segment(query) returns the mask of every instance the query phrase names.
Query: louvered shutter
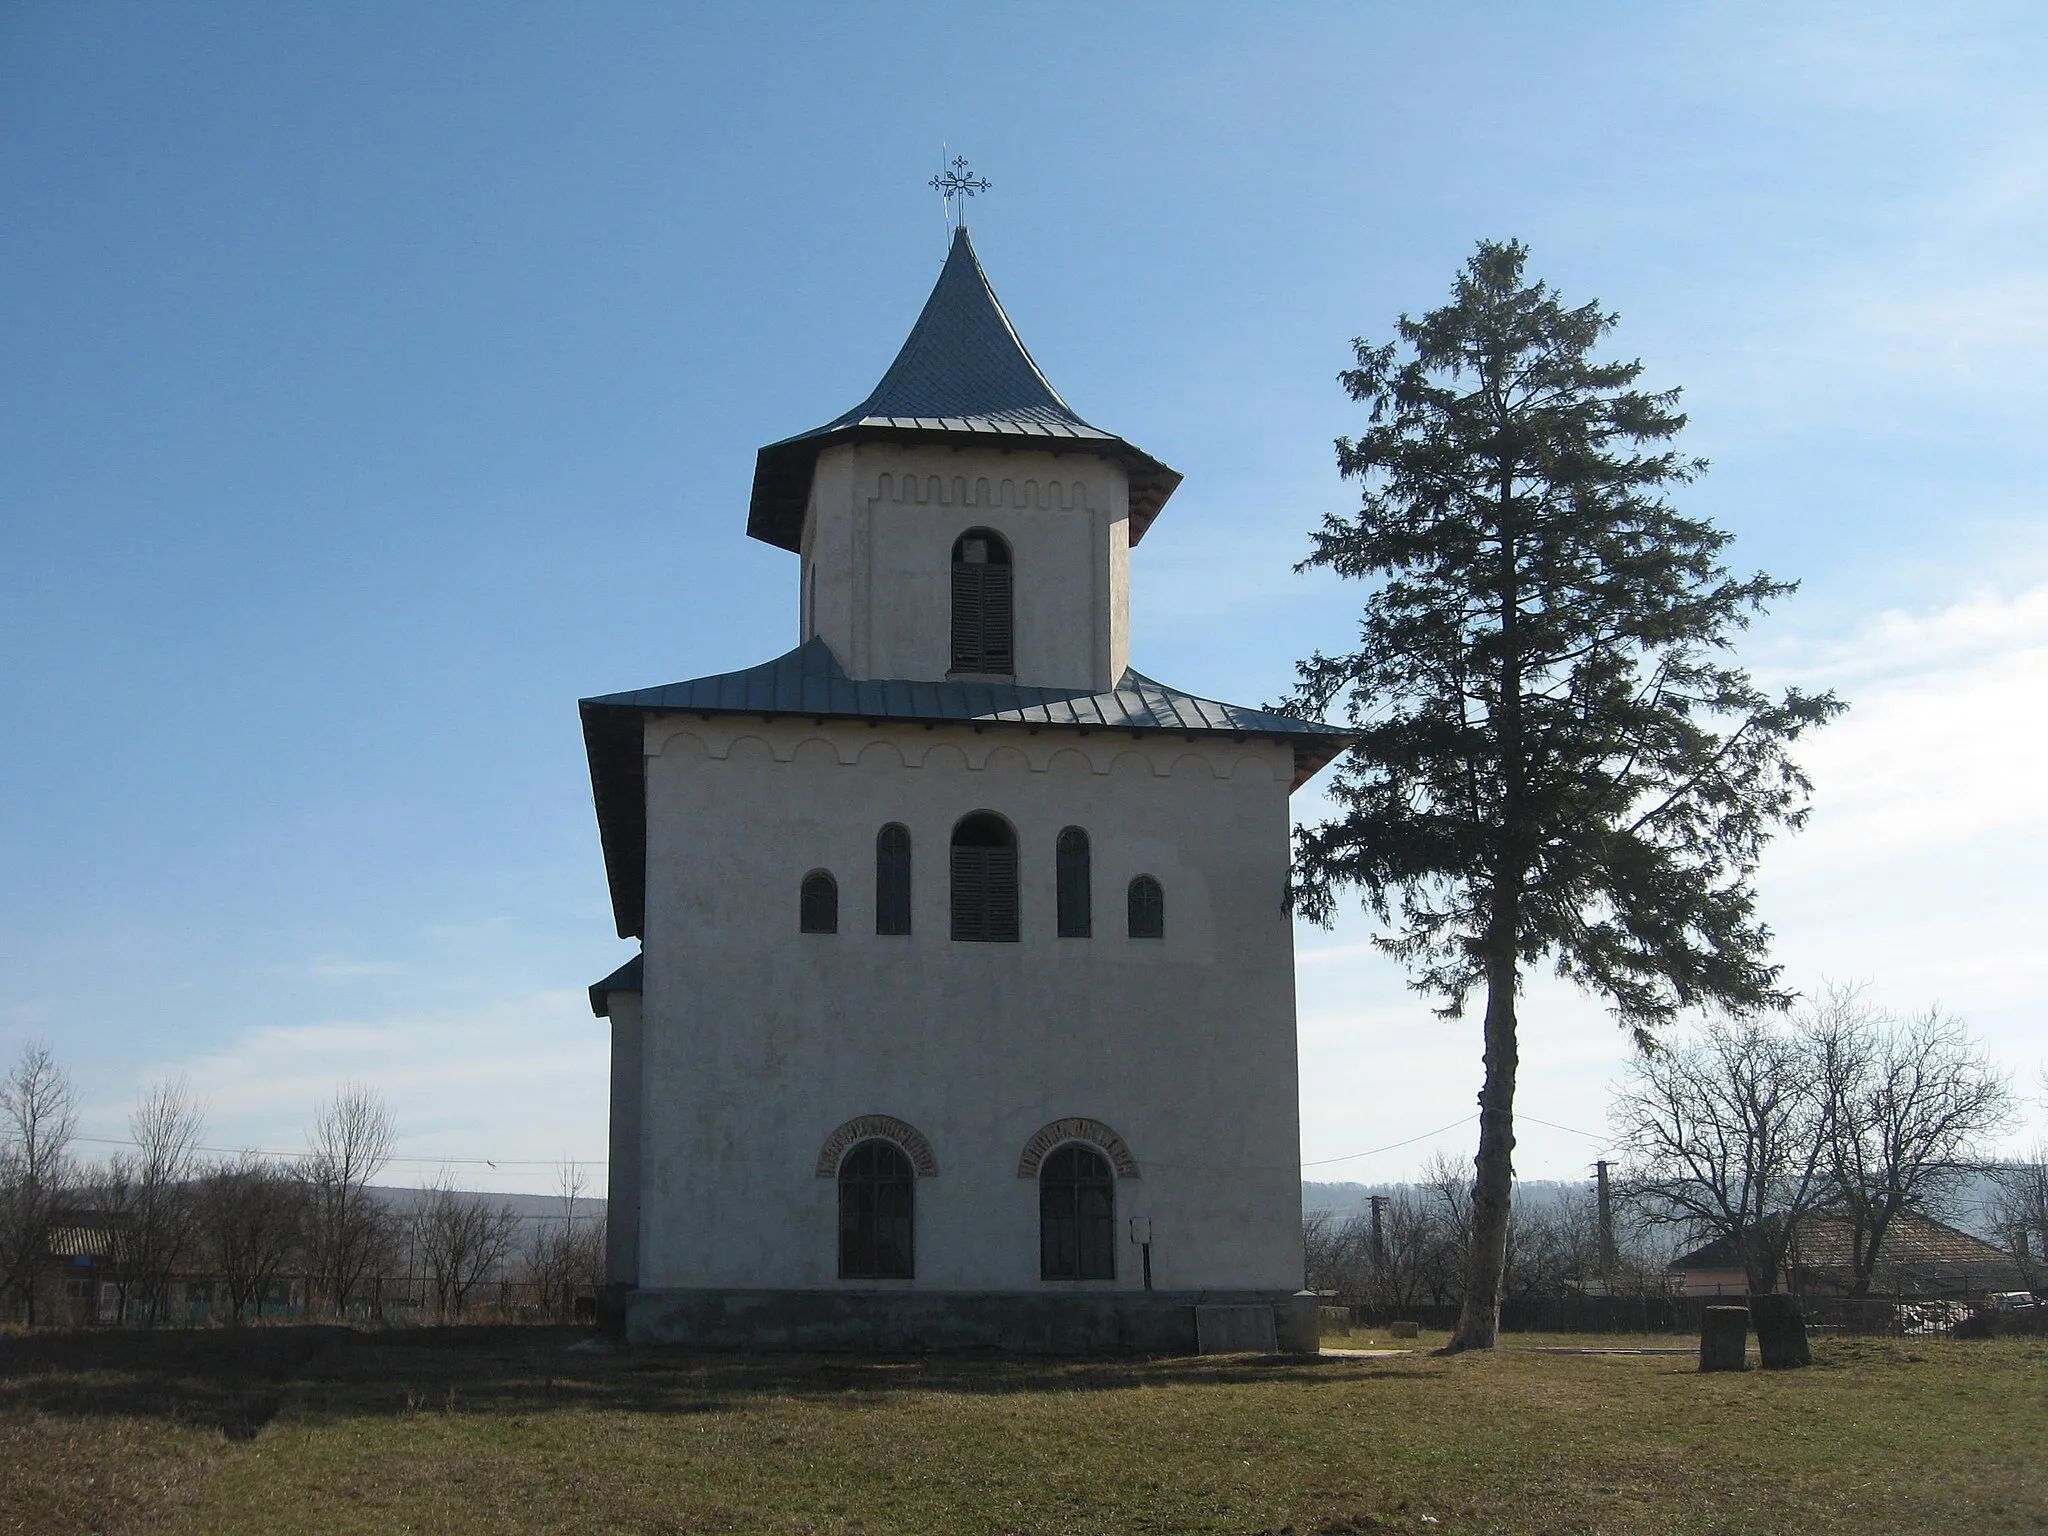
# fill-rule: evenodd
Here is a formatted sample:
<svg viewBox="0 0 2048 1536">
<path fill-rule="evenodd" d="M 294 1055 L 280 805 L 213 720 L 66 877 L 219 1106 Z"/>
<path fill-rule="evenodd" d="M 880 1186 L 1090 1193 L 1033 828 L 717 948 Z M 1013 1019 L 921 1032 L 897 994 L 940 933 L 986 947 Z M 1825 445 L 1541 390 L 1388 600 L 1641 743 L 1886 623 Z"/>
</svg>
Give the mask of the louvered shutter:
<svg viewBox="0 0 2048 1536">
<path fill-rule="evenodd" d="M 1013 646 L 1013 599 L 1012 568 L 1007 565 L 989 565 L 980 568 L 981 582 L 981 664 L 977 670 L 989 673 L 1009 674 L 1014 671 Z"/>
<path fill-rule="evenodd" d="M 985 849 L 987 869 L 985 891 L 986 939 L 998 942 L 1016 942 L 1019 937 L 1018 904 L 1018 859 L 1015 847 Z"/>
<path fill-rule="evenodd" d="M 956 562 L 952 568 L 952 607 L 951 670 L 958 672 L 977 672 L 985 670 L 981 663 L 982 640 L 984 628 L 984 594 L 983 577 L 990 567 Z"/>
<path fill-rule="evenodd" d="M 971 846 L 954 846 L 951 851 L 951 937 L 957 941 L 985 941 L 988 937 L 988 855 L 998 850 Z"/>
</svg>

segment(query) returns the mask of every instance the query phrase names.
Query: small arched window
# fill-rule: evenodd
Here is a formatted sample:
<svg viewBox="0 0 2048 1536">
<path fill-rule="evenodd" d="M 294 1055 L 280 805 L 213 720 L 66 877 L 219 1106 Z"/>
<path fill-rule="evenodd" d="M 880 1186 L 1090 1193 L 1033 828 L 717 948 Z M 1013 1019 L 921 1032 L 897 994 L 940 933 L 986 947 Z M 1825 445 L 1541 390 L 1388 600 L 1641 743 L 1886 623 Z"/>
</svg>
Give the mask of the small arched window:
<svg viewBox="0 0 2048 1536">
<path fill-rule="evenodd" d="M 907 1279 L 913 1277 L 913 1168 L 907 1155 L 889 1140 L 873 1139 L 855 1145 L 846 1155 L 839 1167 L 839 1276 L 844 1279 Z"/>
<path fill-rule="evenodd" d="M 1040 1170 L 1041 1228 L 1041 1278 L 1047 1280 L 1093 1280 L 1114 1278 L 1114 1182 L 1108 1161 L 1092 1148 L 1070 1142 L 1047 1156 Z"/>
<path fill-rule="evenodd" d="M 988 529 L 973 529 L 957 538 L 953 549 L 951 571 L 951 672 L 1008 675 L 1014 672 L 1012 564 L 1008 543 Z"/>
<path fill-rule="evenodd" d="M 1014 831 L 1001 817 L 983 811 L 964 818 L 954 828 L 951 845 L 951 936 L 954 940 L 980 942 L 1015 942 L 1019 938 L 1017 845 Z"/>
<path fill-rule="evenodd" d="M 1090 937 L 1092 930 L 1090 846 L 1087 833 L 1079 827 L 1068 827 L 1059 834 L 1056 853 L 1057 932 L 1060 937 Z"/>
<path fill-rule="evenodd" d="M 907 827 L 891 822 L 879 831 L 876 844 L 876 867 L 875 932 L 881 935 L 907 935 L 911 933 L 911 840 Z"/>
<path fill-rule="evenodd" d="M 835 879 L 829 872 L 818 870 L 805 876 L 800 889 L 800 931 L 804 933 L 835 934 L 838 929 L 838 893 Z"/>
<path fill-rule="evenodd" d="M 1131 881 L 1128 890 L 1128 937 L 1135 939 L 1163 939 L 1164 922 L 1163 893 L 1160 883 L 1150 875 L 1140 875 Z"/>
</svg>

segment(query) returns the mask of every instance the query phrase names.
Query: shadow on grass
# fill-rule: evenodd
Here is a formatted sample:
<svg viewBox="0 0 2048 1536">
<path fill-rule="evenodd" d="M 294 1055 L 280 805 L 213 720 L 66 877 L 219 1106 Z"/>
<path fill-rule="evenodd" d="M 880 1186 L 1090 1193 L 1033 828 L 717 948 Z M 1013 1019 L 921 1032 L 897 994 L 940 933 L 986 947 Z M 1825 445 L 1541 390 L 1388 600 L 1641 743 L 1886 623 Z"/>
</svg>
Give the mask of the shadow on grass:
<svg viewBox="0 0 2048 1536">
<path fill-rule="evenodd" d="M 346 1343 L 353 1334 L 343 1327 L 298 1326 L 211 1331 L 169 1330 L 135 1333 L 103 1331 L 11 1333 L 0 1337 L 0 1413 L 37 1412 L 79 1417 L 168 1419 L 217 1430 L 233 1441 L 252 1438 L 276 1415 L 288 1384 L 327 1350 Z"/>
<path fill-rule="evenodd" d="M 217 1429 L 230 1439 L 249 1439 L 273 1419 L 290 1391 L 296 1415 L 314 1419 L 435 1413 L 529 1415 L 569 1409 L 658 1414 L 714 1414 L 777 1398 L 857 1404 L 894 1393 L 1021 1394 L 1442 1377 L 1445 1370 L 1305 1357 L 1116 1358 L 1060 1359 L 984 1354 L 896 1357 L 706 1354 L 667 1350 L 576 1351 L 568 1348 L 588 1334 L 567 1328 L 473 1326 L 392 1330 L 296 1325 L 229 1330 L 34 1333 L 0 1336 L 0 1412 L 34 1411 L 88 1418 L 167 1418 Z"/>
</svg>

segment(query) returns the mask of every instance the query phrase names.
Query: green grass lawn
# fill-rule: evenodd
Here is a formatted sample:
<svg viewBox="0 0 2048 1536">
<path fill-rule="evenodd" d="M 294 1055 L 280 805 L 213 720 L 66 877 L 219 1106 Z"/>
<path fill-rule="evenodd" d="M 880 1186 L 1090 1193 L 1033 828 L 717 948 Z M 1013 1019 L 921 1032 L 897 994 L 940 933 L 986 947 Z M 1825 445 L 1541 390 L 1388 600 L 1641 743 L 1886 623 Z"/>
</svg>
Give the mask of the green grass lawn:
<svg viewBox="0 0 2048 1536">
<path fill-rule="evenodd" d="M 0 1531 L 1251 1532 L 1631 1533 L 2048 1531 L 2048 1341 L 1822 1341 L 1811 1371 L 1701 1377 L 1684 1356 L 1522 1353 L 1317 1361 L 1245 1359 L 1050 1362 L 984 1357 L 884 1359 L 571 1352 L 568 1331 L 485 1329 L 374 1333 L 329 1329 L 0 1338 Z M 1332 1346 L 1391 1347 L 1362 1329 Z"/>
</svg>

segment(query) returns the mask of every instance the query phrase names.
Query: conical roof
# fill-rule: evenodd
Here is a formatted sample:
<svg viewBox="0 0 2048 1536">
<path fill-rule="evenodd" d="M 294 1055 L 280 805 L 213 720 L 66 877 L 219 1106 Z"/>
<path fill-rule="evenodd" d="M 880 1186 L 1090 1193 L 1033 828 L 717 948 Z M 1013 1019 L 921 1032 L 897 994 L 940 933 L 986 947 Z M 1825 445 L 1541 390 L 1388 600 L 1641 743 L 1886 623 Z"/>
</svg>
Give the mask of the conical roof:
<svg viewBox="0 0 2048 1536">
<path fill-rule="evenodd" d="M 939 279 L 898 355 L 867 400 L 825 425 L 759 450 L 750 509 L 749 534 L 796 551 L 817 455 L 836 441 L 936 439 L 957 447 L 980 441 L 1014 447 L 1016 437 L 1065 439 L 1080 451 L 1094 451 L 1125 463 L 1130 480 L 1131 541 L 1135 544 L 1181 478 L 1177 473 L 1116 436 L 1092 426 L 1071 409 L 1034 362 L 992 290 L 964 227 L 957 229 Z"/>
</svg>

